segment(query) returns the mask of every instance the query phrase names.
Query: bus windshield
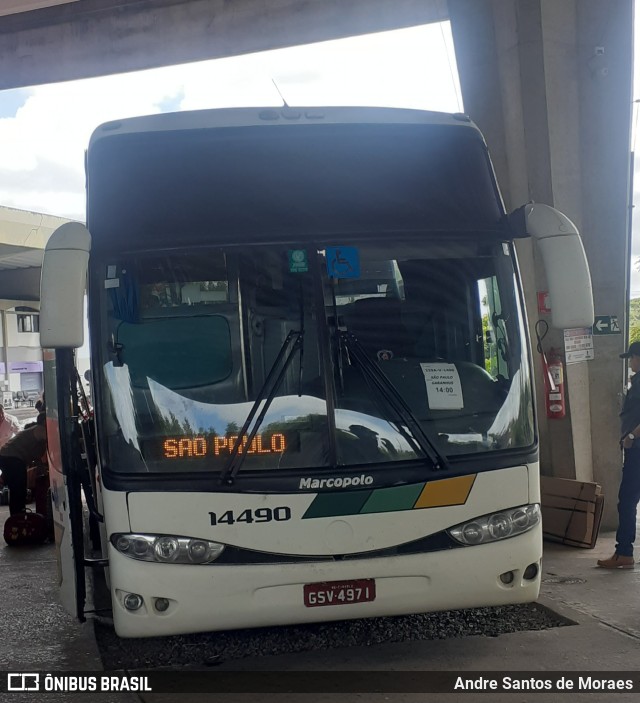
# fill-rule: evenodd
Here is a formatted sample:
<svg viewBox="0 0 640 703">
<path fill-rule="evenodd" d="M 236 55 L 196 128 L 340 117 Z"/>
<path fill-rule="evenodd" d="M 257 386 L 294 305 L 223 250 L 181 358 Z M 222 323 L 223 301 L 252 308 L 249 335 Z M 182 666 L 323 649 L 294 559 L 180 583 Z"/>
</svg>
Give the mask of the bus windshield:
<svg viewBox="0 0 640 703">
<path fill-rule="evenodd" d="M 242 457 L 241 474 L 330 468 L 355 469 L 365 466 L 420 461 L 433 468 L 425 456 L 425 441 L 437 455 L 456 461 L 456 457 L 531 446 L 535 438 L 524 327 L 509 244 L 462 240 L 316 242 L 295 246 L 280 244 L 123 254 L 93 264 L 92 285 L 98 304 L 91 317 L 100 328 L 101 348 L 95 348 L 99 443 L 104 468 L 121 473 L 223 472 L 236 444 Z M 251 410 L 261 419 L 251 440 L 239 435 Z M 298 340 L 288 363 L 274 367 L 292 335 Z M 390 400 L 390 389 L 402 399 L 406 413 Z M 277 372 L 267 399 L 264 383 Z M 358 364 L 355 348 L 372 363 Z M 371 384 L 383 378 L 382 391 Z"/>
</svg>

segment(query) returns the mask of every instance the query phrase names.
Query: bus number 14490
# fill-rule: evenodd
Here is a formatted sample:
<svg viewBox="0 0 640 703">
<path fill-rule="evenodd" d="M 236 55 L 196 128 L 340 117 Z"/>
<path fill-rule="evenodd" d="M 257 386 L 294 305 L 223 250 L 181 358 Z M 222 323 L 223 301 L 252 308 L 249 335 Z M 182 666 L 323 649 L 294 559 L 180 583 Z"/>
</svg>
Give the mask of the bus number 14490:
<svg viewBox="0 0 640 703">
<path fill-rule="evenodd" d="M 264 523 L 274 521 L 281 522 L 291 520 L 291 511 L 289 507 L 281 506 L 282 507 L 270 508 L 266 507 L 254 509 L 247 509 L 242 511 L 237 514 L 232 510 L 226 511 L 220 515 L 215 512 L 209 512 L 211 526 L 222 524 L 232 525 L 236 523 Z"/>
</svg>

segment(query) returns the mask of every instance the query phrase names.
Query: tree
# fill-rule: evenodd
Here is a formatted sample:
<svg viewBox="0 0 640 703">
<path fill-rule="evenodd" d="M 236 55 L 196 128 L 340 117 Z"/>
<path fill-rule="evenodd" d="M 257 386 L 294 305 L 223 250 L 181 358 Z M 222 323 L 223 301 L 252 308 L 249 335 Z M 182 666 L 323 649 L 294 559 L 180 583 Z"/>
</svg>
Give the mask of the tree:
<svg viewBox="0 0 640 703">
<path fill-rule="evenodd" d="M 636 342 L 640 342 L 640 298 L 630 300 L 629 315 L 629 343 Z"/>
</svg>

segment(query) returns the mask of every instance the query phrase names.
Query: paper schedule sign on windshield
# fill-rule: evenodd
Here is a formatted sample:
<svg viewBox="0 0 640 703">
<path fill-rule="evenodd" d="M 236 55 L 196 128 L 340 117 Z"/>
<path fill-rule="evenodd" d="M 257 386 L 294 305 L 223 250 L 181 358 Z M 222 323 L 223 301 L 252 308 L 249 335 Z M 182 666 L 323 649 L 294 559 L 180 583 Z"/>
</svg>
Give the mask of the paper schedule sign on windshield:
<svg viewBox="0 0 640 703">
<path fill-rule="evenodd" d="M 462 389 L 457 369 L 454 364 L 438 363 L 420 363 L 425 378 L 428 400 L 430 409 L 454 410 L 464 408 Z"/>
</svg>

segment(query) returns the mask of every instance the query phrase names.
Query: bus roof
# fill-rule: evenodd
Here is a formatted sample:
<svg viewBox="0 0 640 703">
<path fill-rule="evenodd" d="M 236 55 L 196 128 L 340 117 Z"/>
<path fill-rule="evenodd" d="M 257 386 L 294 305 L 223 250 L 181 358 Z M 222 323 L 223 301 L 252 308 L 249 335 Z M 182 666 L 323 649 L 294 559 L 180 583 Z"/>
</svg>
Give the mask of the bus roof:
<svg viewBox="0 0 640 703">
<path fill-rule="evenodd" d="M 252 108 L 227 108 L 166 113 L 127 118 L 104 123 L 96 128 L 91 137 L 89 151 L 101 139 L 127 134 L 240 127 L 254 127 L 262 125 L 357 124 L 406 124 L 455 126 L 480 133 L 477 127 L 466 114 L 394 108 L 368 107 L 256 107 Z"/>
<path fill-rule="evenodd" d="M 106 123 L 93 133 L 87 157 L 87 222 L 92 235 L 94 252 L 225 243 L 328 241 L 406 233 L 473 233 L 477 236 L 505 237 L 504 211 L 482 134 L 466 115 L 381 108 L 260 108 L 215 110 L 162 114 Z"/>
</svg>

